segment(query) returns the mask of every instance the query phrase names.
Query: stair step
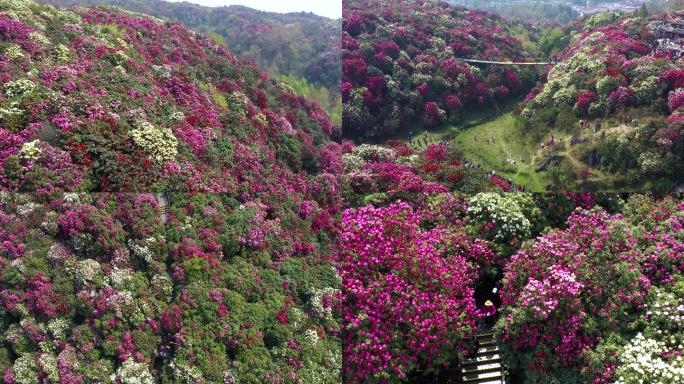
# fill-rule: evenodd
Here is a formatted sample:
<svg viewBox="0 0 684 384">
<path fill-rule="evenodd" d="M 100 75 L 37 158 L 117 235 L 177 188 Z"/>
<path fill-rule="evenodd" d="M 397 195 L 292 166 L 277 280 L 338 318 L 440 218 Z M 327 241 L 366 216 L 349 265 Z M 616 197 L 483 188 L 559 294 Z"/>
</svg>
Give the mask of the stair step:
<svg viewBox="0 0 684 384">
<path fill-rule="evenodd" d="M 462 368 L 461 372 L 465 375 L 473 373 L 481 373 L 494 370 L 500 371 L 502 367 L 499 361 L 491 362 L 483 363 L 476 365 L 467 367 L 471 369 Z"/>
<path fill-rule="evenodd" d="M 494 344 L 492 345 L 478 346 L 477 352 L 476 353 L 477 355 L 484 354 L 488 354 L 495 353 L 499 351 L 498 345 Z"/>
<path fill-rule="evenodd" d="M 499 352 L 499 340 L 497 340 L 496 333 L 488 329 L 485 329 L 475 335 L 477 350 L 471 355 L 464 358 L 461 365 L 461 378 L 463 383 L 474 384 L 505 384 L 504 370 L 502 358 Z"/>
<path fill-rule="evenodd" d="M 481 355 L 474 357 L 469 358 L 465 358 L 462 364 L 463 365 L 470 365 L 484 363 L 499 362 L 501 361 L 500 356 L 498 353 L 494 353 L 490 354 L 487 354 Z"/>
<path fill-rule="evenodd" d="M 497 371 L 478 373 L 463 374 L 463 382 L 479 382 L 483 380 L 483 379 L 496 380 L 503 382 L 502 372 L 498 369 Z"/>
</svg>

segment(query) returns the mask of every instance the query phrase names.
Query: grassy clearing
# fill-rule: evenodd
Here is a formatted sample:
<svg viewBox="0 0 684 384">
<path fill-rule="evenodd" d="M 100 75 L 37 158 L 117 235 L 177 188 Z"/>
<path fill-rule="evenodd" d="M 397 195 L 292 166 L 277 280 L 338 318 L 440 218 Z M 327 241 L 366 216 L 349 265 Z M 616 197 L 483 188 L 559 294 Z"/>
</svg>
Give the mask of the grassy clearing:
<svg viewBox="0 0 684 384">
<path fill-rule="evenodd" d="M 478 164 L 486 170 L 495 170 L 497 174 L 518 184 L 524 185 L 531 191 L 543 191 L 549 181 L 545 172 L 535 173 L 535 161 L 539 145 L 534 139 L 524 137 L 516 125 L 514 116 L 511 111 L 514 107 L 515 103 L 508 105 L 501 107 L 499 112 L 493 115 L 491 111 L 478 110 L 467 115 L 456 125 L 449 125 L 437 130 L 425 131 L 414 130 L 414 139 L 411 144 L 416 150 L 423 150 L 429 145 L 437 143 L 441 140 L 445 140 L 462 151 L 467 159 Z M 515 167 L 505 160 L 511 159 L 519 163 Z M 404 130 L 402 137 L 407 140 L 409 130 Z"/>
<path fill-rule="evenodd" d="M 538 155 L 539 147 L 521 134 L 512 113 L 508 112 L 501 115 L 495 119 L 460 132 L 456 135 L 455 142 L 456 146 L 463 151 L 467 158 L 487 169 L 495 170 L 497 174 L 507 179 L 511 179 L 517 184 L 521 184 L 533 191 L 542 191 L 549 182 L 545 172 L 535 172 L 535 160 Z M 515 160 L 517 167 L 510 164 L 507 159 Z"/>
<path fill-rule="evenodd" d="M 595 132 L 587 128 L 583 129 L 577 124 L 568 126 L 564 129 L 548 129 L 535 135 L 520 126 L 512 112 L 516 106 L 515 102 L 496 108 L 493 114 L 491 109 L 474 111 L 466 115 L 458 122 L 433 130 L 425 131 L 419 123 L 414 124 L 412 147 L 420 151 L 443 140 L 459 149 L 466 159 L 480 165 L 486 171 L 496 170 L 496 174 L 517 184 L 524 185 L 529 191 L 538 192 L 545 191 L 547 185 L 553 184 L 551 175 L 546 171 L 535 172 L 550 154 L 558 155 L 562 159 L 557 167 L 561 167 L 564 180 L 556 181 L 567 188 L 593 191 L 638 190 L 643 183 L 634 172 L 612 173 L 604 169 L 592 168 L 587 180 L 582 182 L 574 176 L 576 171 L 587 166 L 585 162 L 588 152 L 597 145 L 602 135 L 630 132 L 635 128 L 629 124 L 609 119 L 603 120 Z M 542 148 L 540 144 L 550 137 L 554 137 L 557 143 L 551 147 Z M 573 134 L 589 141 L 576 145 L 569 145 Z M 398 138 L 408 140 L 410 129 L 406 128 L 400 134 Z M 515 160 L 515 166 L 506 160 Z"/>
</svg>

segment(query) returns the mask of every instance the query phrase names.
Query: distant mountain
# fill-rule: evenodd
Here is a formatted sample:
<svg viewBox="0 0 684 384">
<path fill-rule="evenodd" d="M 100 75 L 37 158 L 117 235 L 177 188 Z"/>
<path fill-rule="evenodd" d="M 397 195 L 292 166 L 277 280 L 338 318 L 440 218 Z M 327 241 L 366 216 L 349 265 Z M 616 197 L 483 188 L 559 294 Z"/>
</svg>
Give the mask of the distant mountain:
<svg viewBox="0 0 684 384">
<path fill-rule="evenodd" d="M 684 0 L 647 0 L 646 5 L 649 12 L 654 13 L 659 13 L 663 12 L 680 10 L 684 10 Z"/>
<path fill-rule="evenodd" d="M 215 40 L 226 44 L 235 54 L 253 59 L 261 67 L 271 72 L 303 79 L 312 85 L 329 90 L 327 98 L 333 100 L 318 100 L 325 106 L 329 113 L 339 105 L 333 95 L 339 95 L 341 59 L 340 39 L 341 21 L 330 19 L 305 12 L 285 14 L 259 11 L 243 6 L 215 7 L 207 7 L 185 2 L 174 3 L 158 0 L 40 0 L 38 1 L 63 7 L 109 5 L 180 23 L 199 32 L 208 34 Z"/>
</svg>

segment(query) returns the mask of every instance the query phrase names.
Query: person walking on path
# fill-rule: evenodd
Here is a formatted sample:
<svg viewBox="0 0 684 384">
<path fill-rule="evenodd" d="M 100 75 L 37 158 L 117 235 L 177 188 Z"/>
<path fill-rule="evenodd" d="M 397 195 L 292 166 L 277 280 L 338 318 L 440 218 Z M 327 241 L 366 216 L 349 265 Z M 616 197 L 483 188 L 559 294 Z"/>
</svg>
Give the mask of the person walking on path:
<svg viewBox="0 0 684 384">
<path fill-rule="evenodd" d="M 497 311 L 496 307 L 492 301 L 488 300 L 484 303 L 484 307 L 482 311 L 485 317 L 485 322 L 486 322 L 488 326 L 493 326 L 494 320 L 494 316 L 496 315 Z"/>
</svg>

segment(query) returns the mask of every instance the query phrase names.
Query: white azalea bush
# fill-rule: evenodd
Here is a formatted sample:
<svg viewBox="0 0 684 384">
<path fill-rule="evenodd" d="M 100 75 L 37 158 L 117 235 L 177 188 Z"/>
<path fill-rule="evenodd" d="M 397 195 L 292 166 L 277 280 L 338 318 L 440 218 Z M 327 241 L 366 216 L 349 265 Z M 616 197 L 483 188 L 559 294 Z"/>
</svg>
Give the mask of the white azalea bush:
<svg viewBox="0 0 684 384">
<path fill-rule="evenodd" d="M 637 334 L 624 348 L 619 357 L 619 365 L 615 371 L 616 383 L 621 384 L 664 383 L 684 383 L 684 359 L 682 355 L 684 348 L 684 283 L 680 281 L 675 285 L 670 287 L 655 289 L 654 298 L 648 305 L 646 315 L 647 325 L 645 329 Z"/>
<path fill-rule="evenodd" d="M 397 157 L 396 153 L 393 149 L 385 147 L 374 145 L 367 144 L 363 144 L 359 146 L 354 148 L 351 153 L 361 158 L 366 162 L 373 162 L 394 161 Z"/>
<path fill-rule="evenodd" d="M 146 364 L 137 362 L 133 359 L 130 358 L 125 361 L 117 371 L 115 379 L 124 384 L 154 384 L 154 379 L 148 369 Z"/>
<path fill-rule="evenodd" d="M 494 192 L 484 192 L 473 196 L 469 201 L 469 205 L 468 212 L 476 222 L 482 224 L 484 228 L 492 233 L 494 241 L 506 242 L 516 238 L 517 240 L 528 238 L 531 234 L 534 222 L 538 222 L 541 216 L 541 212 L 535 204 L 531 195 L 527 194 L 513 193 L 505 194 Z"/>
<path fill-rule="evenodd" d="M 176 159 L 178 141 L 171 130 L 167 128 L 160 128 L 154 127 L 151 123 L 142 121 L 137 124 L 134 130 L 131 131 L 134 142 L 147 153 L 154 160 L 160 163 Z"/>
<path fill-rule="evenodd" d="M 11 81 L 4 85 L 5 95 L 8 98 L 20 98 L 26 95 L 35 90 L 36 86 L 31 80 L 25 79 L 19 79 L 21 80 Z"/>
</svg>

